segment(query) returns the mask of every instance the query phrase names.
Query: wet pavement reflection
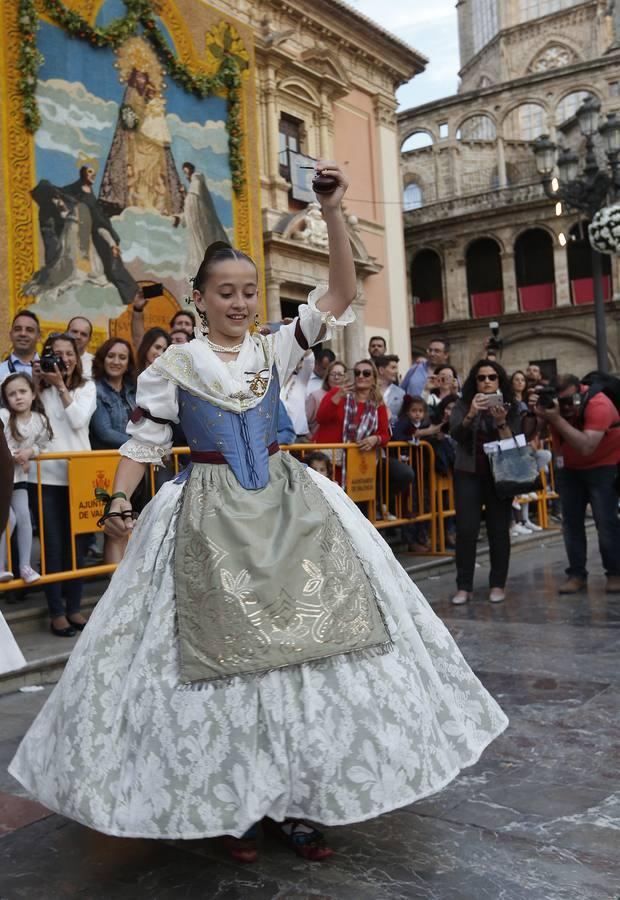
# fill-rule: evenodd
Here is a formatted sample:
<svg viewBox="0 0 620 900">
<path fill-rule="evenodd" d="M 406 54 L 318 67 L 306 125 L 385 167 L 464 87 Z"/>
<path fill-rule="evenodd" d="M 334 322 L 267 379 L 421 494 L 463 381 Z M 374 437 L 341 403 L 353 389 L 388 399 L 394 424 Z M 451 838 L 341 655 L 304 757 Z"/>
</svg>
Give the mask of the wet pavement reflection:
<svg viewBox="0 0 620 900">
<path fill-rule="evenodd" d="M 227 859 L 216 841 L 160 842 L 108 838 L 50 813 L 27 799 L 5 769 L 18 741 L 49 691 L 0 697 L 0 851 L 0 896 L 3 900 L 76 897 L 92 899 L 124 898 L 248 900 L 510 900 L 619 900 L 620 884 L 620 596 L 606 595 L 596 549 L 591 547 L 591 577 L 586 593 L 561 599 L 555 591 L 564 576 L 563 547 L 542 541 L 513 556 L 507 602 L 491 606 L 484 590 L 486 566 L 478 567 L 476 599 L 463 607 L 453 607 L 448 599 L 453 589 L 453 573 L 426 578 L 418 584 L 457 639 L 470 664 L 510 717 L 510 727 L 485 753 L 482 760 L 436 796 L 370 822 L 328 830 L 337 855 L 324 865 L 305 863 L 265 838 L 259 864 L 242 869 Z"/>
</svg>

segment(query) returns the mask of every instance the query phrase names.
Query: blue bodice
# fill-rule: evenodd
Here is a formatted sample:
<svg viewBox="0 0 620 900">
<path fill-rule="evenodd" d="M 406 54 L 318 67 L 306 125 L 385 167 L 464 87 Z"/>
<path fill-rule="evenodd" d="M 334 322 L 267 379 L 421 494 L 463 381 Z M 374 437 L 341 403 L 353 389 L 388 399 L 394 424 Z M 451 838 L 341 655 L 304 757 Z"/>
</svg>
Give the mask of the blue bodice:
<svg viewBox="0 0 620 900">
<path fill-rule="evenodd" d="M 218 452 L 223 455 L 240 483 L 245 489 L 257 489 L 265 487 L 269 481 L 268 446 L 277 440 L 278 406 L 280 390 L 278 376 L 274 370 L 269 387 L 260 403 L 245 412 L 237 413 L 223 409 L 180 388 L 178 392 L 179 415 L 181 427 L 186 436 L 191 451 Z"/>
</svg>

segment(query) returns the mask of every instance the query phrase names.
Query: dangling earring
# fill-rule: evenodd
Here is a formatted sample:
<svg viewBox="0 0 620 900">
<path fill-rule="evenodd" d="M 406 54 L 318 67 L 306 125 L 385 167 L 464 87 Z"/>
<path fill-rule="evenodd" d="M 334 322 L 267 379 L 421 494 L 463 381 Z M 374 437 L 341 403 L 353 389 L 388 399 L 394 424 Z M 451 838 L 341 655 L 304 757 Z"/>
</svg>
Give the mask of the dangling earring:
<svg viewBox="0 0 620 900">
<path fill-rule="evenodd" d="M 209 331 L 208 321 L 206 311 L 198 309 L 197 311 L 201 322 L 201 327 L 200 329 L 203 335 L 208 335 Z"/>
<path fill-rule="evenodd" d="M 251 333 L 258 333 L 260 330 L 261 326 L 259 316 L 257 313 L 254 318 L 254 322 L 250 329 Z"/>
</svg>

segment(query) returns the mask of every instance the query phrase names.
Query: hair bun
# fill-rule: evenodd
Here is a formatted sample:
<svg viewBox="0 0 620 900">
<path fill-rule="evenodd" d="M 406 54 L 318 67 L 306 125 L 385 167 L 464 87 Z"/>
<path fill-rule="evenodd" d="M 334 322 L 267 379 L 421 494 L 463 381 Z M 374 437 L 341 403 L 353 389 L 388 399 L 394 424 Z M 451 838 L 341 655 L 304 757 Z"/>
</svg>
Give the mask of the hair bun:
<svg viewBox="0 0 620 900">
<path fill-rule="evenodd" d="M 209 262 L 209 260 L 219 252 L 224 251 L 232 251 L 233 249 L 232 245 L 223 241 L 215 241 L 206 248 L 203 259 L 203 264 Z"/>
</svg>

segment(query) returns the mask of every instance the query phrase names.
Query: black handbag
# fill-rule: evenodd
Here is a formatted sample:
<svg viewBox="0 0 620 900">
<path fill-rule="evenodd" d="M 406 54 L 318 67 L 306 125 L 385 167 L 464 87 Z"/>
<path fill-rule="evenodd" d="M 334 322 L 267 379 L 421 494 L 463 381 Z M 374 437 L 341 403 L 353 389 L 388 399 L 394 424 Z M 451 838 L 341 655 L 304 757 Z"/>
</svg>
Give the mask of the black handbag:
<svg viewBox="0 0 620 900">
<path fill-rule="evenodd" d="M 489 455 L 489 462 L 497 496 L 501 499 L 507 499 L 522 494 L 528 493 L 540 487 L 541 479 L 535 452 L 530 446 L 518 446 L 515 438 L 515 446 L 508 449 L 499 449 Z"/>
</svg>

